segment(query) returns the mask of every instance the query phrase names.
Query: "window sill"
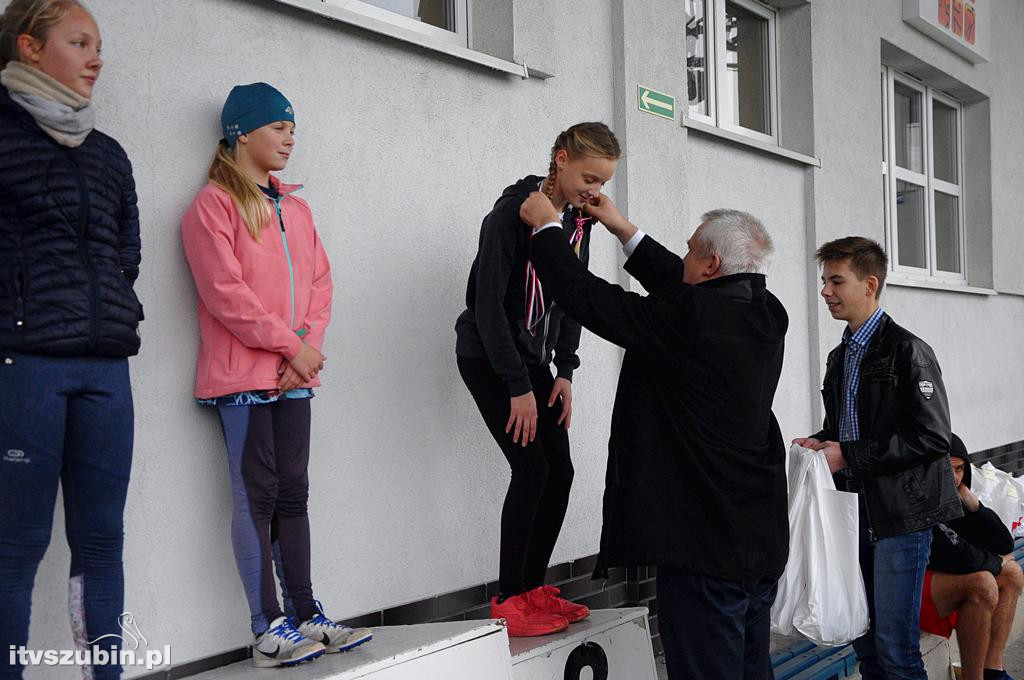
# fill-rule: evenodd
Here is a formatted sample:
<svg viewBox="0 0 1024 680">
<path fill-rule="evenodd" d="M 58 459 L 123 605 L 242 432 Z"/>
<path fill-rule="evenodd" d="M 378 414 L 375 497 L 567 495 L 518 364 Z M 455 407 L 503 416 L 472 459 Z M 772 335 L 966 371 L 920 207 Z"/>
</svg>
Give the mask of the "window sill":
<svg viewBox="0 0 1024 680">
<path fill-rule="evenodd" d="M 375 18 L 354 10 L 338 6 L 327 4 L 321 0 L 276 0 L 279 2 L 387 36 L 460 59 L 524 78 L 551 78 L 550 74 L 530 69 L 524 64 L 520 64 L 495 57 L 457 44 L 445 42 L 389 22 Z"/>
<path fill-rule="evenodd" d="M 723 139 L 804 164 L 821 168 L 821 163 L 819 159 L 769 143 L 755 139 L 705 123 L 682 116 L 682 123 L 683 127 Z"/>
<path fill-rule="evenodd" d="M 962 282 L 945 281 L 936 279 L 913 278 L 907 275 L 890 272 L 886 278 L 886 284 L 904 287 L 911 287 L 988 296 L 993 296 L 999 294 L 996 290 L 989 288 L 975 287 Z"/>
</svg>

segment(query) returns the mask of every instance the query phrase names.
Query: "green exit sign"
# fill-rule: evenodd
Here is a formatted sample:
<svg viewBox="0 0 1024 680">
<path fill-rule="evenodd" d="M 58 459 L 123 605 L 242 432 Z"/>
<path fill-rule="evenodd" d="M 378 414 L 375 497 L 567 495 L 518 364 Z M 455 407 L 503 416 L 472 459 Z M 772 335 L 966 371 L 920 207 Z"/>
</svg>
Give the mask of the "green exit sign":
<svg viewBox="0 0 1024 680">
<path fill-rule="evenodd" d="M 673 96 L 639 85 L 637 87 L 637 102 L 639 110 L 645 112 L 668 119 L 674 120 L 675 116 L 675 99 Z"/>
</svg>

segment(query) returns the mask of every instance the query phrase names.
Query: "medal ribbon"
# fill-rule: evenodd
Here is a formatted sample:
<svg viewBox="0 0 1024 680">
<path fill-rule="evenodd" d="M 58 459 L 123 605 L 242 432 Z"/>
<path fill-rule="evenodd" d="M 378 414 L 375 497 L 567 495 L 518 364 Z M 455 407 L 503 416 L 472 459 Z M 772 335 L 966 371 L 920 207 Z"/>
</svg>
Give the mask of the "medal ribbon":
<svg viewBox="0 0 1024 680">
<path fill-rule="evenodd" d="M 526 327 L 532 336 L 536 336 L 536 328 L 544 318 L 546 310 L 544 301 L 542 285 L 531 262 L 527 260 L 525 267 L 525 299 L 526 317 L 525 321 Z M 593 218 L 583 217 L 581 212 L 575 219 L 575 229 L 569 239 L 569 244 L 573 247 L 578 258 L 584 233 L 583 226 Z"/>
</svg>

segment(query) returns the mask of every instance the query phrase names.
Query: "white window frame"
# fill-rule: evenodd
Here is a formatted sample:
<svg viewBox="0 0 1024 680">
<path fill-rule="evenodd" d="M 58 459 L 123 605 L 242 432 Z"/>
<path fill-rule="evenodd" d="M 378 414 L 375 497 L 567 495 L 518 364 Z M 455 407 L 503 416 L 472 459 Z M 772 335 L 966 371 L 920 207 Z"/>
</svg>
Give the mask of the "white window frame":
<svg viewBox="0 0 1024 680">
<path fill-rule="evenodd" d="M 470 24 L 469 0 L 445 0 L 454 15 L 455 31 L 450 31 L 380 7 L 361 0 L 322 0 L 324 4 L 355 12 L 373 19 L 390 23 L 402 28 L 416 32 L 433 39 L 469 48 Z"/>
<path fill-rule="evenodd" d="M 705 29 L 705 45 L 707 84 L 708 114 L 690 114 L 688 100 L 683 118 L 705 123 L 747 138 L 777 146 L 779 142 L 779 99 L 777 11 L 757 0 L 698 0 L 704 3 Z M 731 106 L 732 102 L 721 101 L 718 94 L 726 91 L 725 80 L 727 76 L 726 57 L 725 11 L 727 1 L 757 15 L 767 21 L 767 75 L 765 79 L 768 89 L 766 104 L 769 118 L 769 134 L 743 127 L 737 123 L 726 121 L 723 111 L 725 106 Z"/>
<path fill-rule="evenodd" d="M 883 109 L 883 156 L 882 161 L 883 195 L 886 241 L 891 270 L 912 280 L 967 284 L 966 228 L 963 126 L 963 105 L 920 81 L 883 64 L 881 70 Z M 925 268 L 899 264 L 899 247 L 896 200 L 896 183 L 899 179 L 922 187 L 926 197 L 924 204 L 925 219 L 926 257 Z M 895 124 L 894 89 L 896 82 L 921 94 L 922 110 L 922 148 L 924 173 L 917 173 L 898 166 L 895 162 Z M 935 216 L 935 191 L 956 197 L 958 210 L 958 239 L 960 272 L 948 272 L 937 269 L 937 246 Z M 934 177 L 933 101 L 954 109 L 956 119 L 955 123 L 958 185 Z"/>
</svg>

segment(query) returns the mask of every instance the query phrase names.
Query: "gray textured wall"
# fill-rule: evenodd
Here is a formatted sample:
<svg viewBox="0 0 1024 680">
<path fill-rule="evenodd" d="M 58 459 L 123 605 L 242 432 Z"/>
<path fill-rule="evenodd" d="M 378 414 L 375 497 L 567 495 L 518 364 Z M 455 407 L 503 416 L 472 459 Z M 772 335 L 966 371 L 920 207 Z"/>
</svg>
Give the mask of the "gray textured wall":
<svg viewBox="0 0 1024 680">
<path fill-rule="evenodd" d="M 996 289 L 1024 294 L 1024 277 L 1018 265 L 1024 245 L 1018 210 L 1024 153 L 1021 134 L 1024 3 L 995 0 L 993 63 L 974 67 L 902 23 L 896 0 L 866 3 L 820 0 L 787 10 L 786 39 L 811 32 L 809 44 L 785 48 L 783 90 L 796 100 L 783 103 L 787 134 L 797 149 L 821 158 L 820 170 L 717 139 L 635 110 L 638 82 L 683 97 L 682 13 L 676 2 L 514 0 L 512 54 L 556 78 L 524 81 L 320 18 L 269 0 L 192 0 L 185 2 L 91 0 L 103 32 L 106 68 L 97 88 L 99 127 L 121 140 L 135 164 L 143 224 L 144 258 L 139 290 L 147 311 L 142 354 L 132 362 L 138 418 L 135 462 L 127 512 L 127 605 L 153 646 L 172 645 L 176 664 L 247 644 L 248 617 L 229 546 L 229 496 L 222 443 L 215 417 L 190 401 L 196 348 L 195 294 L 179 243 L 179 217 L 200 186 L 217 139 L 219 107 L 232 84 L 262 80 L 276 84 L 292 99 L 298 115 L 298 144 L 284 179 L 303 182 L 335 269 L 336 301 L 325 350 L 332 362 L 314 404 L 311 506 L 314 586 L 333 617 L 353 615 L 494 579 L 497 572 L 497 526 L 508 471 L 455 371 L 452 324 L 460 309 L 481 218 L 503 186 L 529 172 L 544 173 L 549 145 L 558 131 L 584 118 L 609 121 L 624 141 L 626 155 L 609 190 L 639 226 L 681 250 L 703 210 L 726 205 L 761 215 L 777 243 L 768 282 L 790 311 L 791 330 L 776 409 L 787 437 L 817 429 L 821 362 L 842 331 L 819 302 L 811 253 L 817 243 L 853 232 L 883 238 L 879 167 L 879 54 L 883 38 L 992 98 L 992 232 Z M 1024 364 L 1016 356 L 1024 328 L 1024 299 L 890 287 L 883 303 L 897 319 L 933 344 L 944 366 L 956 425 L 974 450 L 1024 438 L 1020 417 Z M 572 437 L 577 480 L 555 561 L 592 554 L 597 548 L 608 416 L 620 359 L 619 350 L 584 333 Z M 68 648 L 65 598 L 68 557 L 59 518 L 37 582 L 32 648 Z M 595 231 L 592 270 L 621 281 L 618 243 Z M 62 678 L 58 671 L 34 670 L 30 678 Z"/>
</svg>

